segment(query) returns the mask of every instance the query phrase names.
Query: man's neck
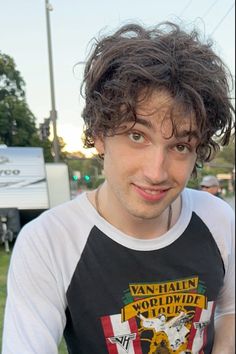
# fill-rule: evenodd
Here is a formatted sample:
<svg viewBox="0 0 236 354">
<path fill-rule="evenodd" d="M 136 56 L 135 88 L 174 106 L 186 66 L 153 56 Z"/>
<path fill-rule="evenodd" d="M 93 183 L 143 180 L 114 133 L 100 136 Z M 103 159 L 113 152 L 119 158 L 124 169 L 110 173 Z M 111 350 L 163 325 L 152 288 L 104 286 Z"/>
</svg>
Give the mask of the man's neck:
<svg viewBox="0 0 236 354">
<path fill-rule="evenodd" d="M 100 207 L 100 202 L 96 201 L 96 191 L 91 191 L 93 192 L 88 193 L 88 198 L 93 205 L 97 210 L 97 211 L 105 220 L 118 229 L 122 232 L 130 236 L 140 239 L 152 239 L 164 235 L 168 230 L 168 221 L 170 210 L 168 206 L 166 209 L 159 217 L 151 219 L 145 219 L 129 215 L 129 218 L 125 213 L 121 216 L 122 212 L 116 213 L 110 208 L 105 209 Z M 172 204 L 171 218 L 171 222 L 169 226 L 172 227 L 177 221 L 180 215 L 181 209 L 181 197 L 179 196 Z M 104 204 L 109 205 L 107 201 L 107 203 L 104 202 Z"/>
</svg>

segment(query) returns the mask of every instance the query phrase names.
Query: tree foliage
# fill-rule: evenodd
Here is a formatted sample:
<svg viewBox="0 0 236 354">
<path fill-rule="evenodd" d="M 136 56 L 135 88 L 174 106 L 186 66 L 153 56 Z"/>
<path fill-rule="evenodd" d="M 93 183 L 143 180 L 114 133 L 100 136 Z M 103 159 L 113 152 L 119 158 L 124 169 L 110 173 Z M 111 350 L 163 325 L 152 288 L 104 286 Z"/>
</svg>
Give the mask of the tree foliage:
<svg viewBox="0 0 236 354">
<path fill-rule="evenodd" d="M 229 144 L 229 145 L 226 146 L 222 148 L 222 149 L 218 154 L 216 158 L 216 161 L 219 160 L 226 162 L 230 164 L 235 165 L 235 139 L 233 136 Z"/>
<path fill-rule="evenodd" d="M 28 106 L 25 97 L 25 85 L 24 81 L 16 67 L 14 60 L 8 55 L 0 53 L 0 143 L 4 143 L 8 146 L 33 146 L 38 145 L 39 141 L 35 117 Z"/>
<path fill-rule="evenodd" d="M 25 85 L 24 81 L 20 74 L 20 73 L 16 68 L 13 58 L 7 55 L 0 52 L 0 101 L 4 100 L 5 98 L 6 97 L 11 96 L 19 98 L 19 99 L 24 97 L 25 95 L 24 87 Z"/>
<path fill-rule="evenodd" d="M 52 142 L 48 139 L 41 141 L 39 137 L 39 132 L 36 123 L 36 118 L 28 106 L 25 96 L 25 83 L 20 73 L 17 69 L 14 60 L 9 56 L 0 52 L 0 144 L 4 144 L 8 146 L 21 146 L 42 147 L 44 151 L 44 157 L 46 162 L 53 161 L 53 151 Z M 60 150 L 65 146 L 63 139 L 59 137 L 58 139 Z M 59 153 L 62 160 L 65 158 L 64 153 Z"/>
<path fill-rule="evenodd" d="M 16 97 L 8 95 L 0 102 L 0 142 L 5 144 L 8 146 L 29 146 L 34 145 L 33 141 L 37 140 L 37 129 L 35 123 L 35 119 L 32 113 L 28 107 L 24 99 L 19 99 Z"/>
<path fill-rule="evenodd" d="M 199 184 L 204 175 L 213 175 L 217 176 L 219 174 L 228 174 L 232 175 L 232 180 L 233 178 L 233 170 L 235 166 L 235 140 L 233 136 L 231 140 L 228 145 L 223 147 L 217 154 L 213 160 L 209 162 L 204 164 L 203 168 L 198 170 L 197 176 L 190 179 L 188 183 L 188 187 L 192 188 L 197 189 L 199 188 Z M 220 183 L 223 185 L 223 182 Z"/>
</svg>

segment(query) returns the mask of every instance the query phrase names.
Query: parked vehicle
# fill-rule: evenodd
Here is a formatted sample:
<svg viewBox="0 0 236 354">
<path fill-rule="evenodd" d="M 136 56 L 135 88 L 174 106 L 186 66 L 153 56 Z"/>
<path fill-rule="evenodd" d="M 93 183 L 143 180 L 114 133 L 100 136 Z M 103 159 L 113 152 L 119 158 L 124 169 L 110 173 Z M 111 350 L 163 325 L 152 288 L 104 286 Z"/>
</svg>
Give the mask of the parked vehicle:
<svg viewBox="0 0 236 354">
<path fill-rule="evenodd" d="M 7 223 L 11 223 L 13 218 L 17 218 L 17 212 L 19 219 L 19 227 L 30 221 L 44 211 L 70 199 L 70 188 L 68 168 L 65 163 L 45 163 L 42 148 L 36 147 L 0 147 L 0 216 L 5 209 L 5 214 L 8 213 L 7 219 Z M 9 210 L 14 210 L 14 213 L 11 213 L 9 218 Z"/>
</svg>

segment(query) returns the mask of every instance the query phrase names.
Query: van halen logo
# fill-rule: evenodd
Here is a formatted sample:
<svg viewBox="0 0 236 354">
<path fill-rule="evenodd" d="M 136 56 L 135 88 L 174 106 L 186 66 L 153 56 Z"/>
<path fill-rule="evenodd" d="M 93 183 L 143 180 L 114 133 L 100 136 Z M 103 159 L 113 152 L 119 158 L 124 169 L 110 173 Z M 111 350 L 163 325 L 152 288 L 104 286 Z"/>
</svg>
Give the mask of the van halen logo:
<svg viewBox="0 0 236 354">
<path fill-rule="evenodd" d="M 113 344 L 117 344 L 119 345 L 128 353 L 130 345 L 130 341 L 132 341 L 136 339 L 136 333 L 130 333 L 132 334 L 120 335 L 113 337 L 108 338 L 111 343 Z"/>
<path fill-rule="evenodd" d="M 206 288 L 203 282 L 200 281 L 198 277 L 193 275 L 192 277 L 153 283 L 130 283 L 128 289 L 124 291 L 123 302 L 124 306 L 120 309 L 120 313 L 110 315 L 102 316 L 101 321 L 109 354 L 147 354 L 162 353 L 175 354 L 190 353 L 194 354 L 203 352 L 207 342 L 208 326 L 213 315 L 215 306 L 214 301 L 208 301 L 206 294 Z"/>
</svg>

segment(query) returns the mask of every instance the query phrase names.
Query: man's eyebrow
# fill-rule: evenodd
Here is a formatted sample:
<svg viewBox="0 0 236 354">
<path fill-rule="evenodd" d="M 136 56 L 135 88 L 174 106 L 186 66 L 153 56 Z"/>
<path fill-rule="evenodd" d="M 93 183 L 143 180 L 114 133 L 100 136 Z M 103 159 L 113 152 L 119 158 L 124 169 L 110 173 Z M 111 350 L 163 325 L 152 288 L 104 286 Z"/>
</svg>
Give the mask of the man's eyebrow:
<svg viewBox="0 0 236 354">
<path fill-rule="evenodd" d="M 178 139 L 179 138 L 189 138 L 190 140 L 194 138 L 197 140 L 199 140 L 200 136 L 200 134 L 198 130 L 196 129 L 189 129 L 191 130 L 183 129 L 184 130 L 179 129 L 178 131 L 178 128 L 176 132 L 173 132 L 173 136 Z M 147 119 L 145 119 L 141 117 L 136 117 L 135 124 L 140 124 L 148 128 L 149 129 L 155 130 L 155 128 L 151 121 Z"/>
<path fill-rule="evenodd" d="M 195 139 L 199 139 L 200 137 L 199 131 L 195 129 L 196 130 L 183 130 L 177 131 L 177 134 L 175 134 L 176 138 L 182 138 L 189 137 L 190 139 L 195 138 Z"/>
<path fill-rule="evenodd" d="M 151 121 L 140 117 L 136 117 L 135 122 L 135 124 L 140 124 L 150 129 L 154 129 L 154 127 Z"/>
</svg>

